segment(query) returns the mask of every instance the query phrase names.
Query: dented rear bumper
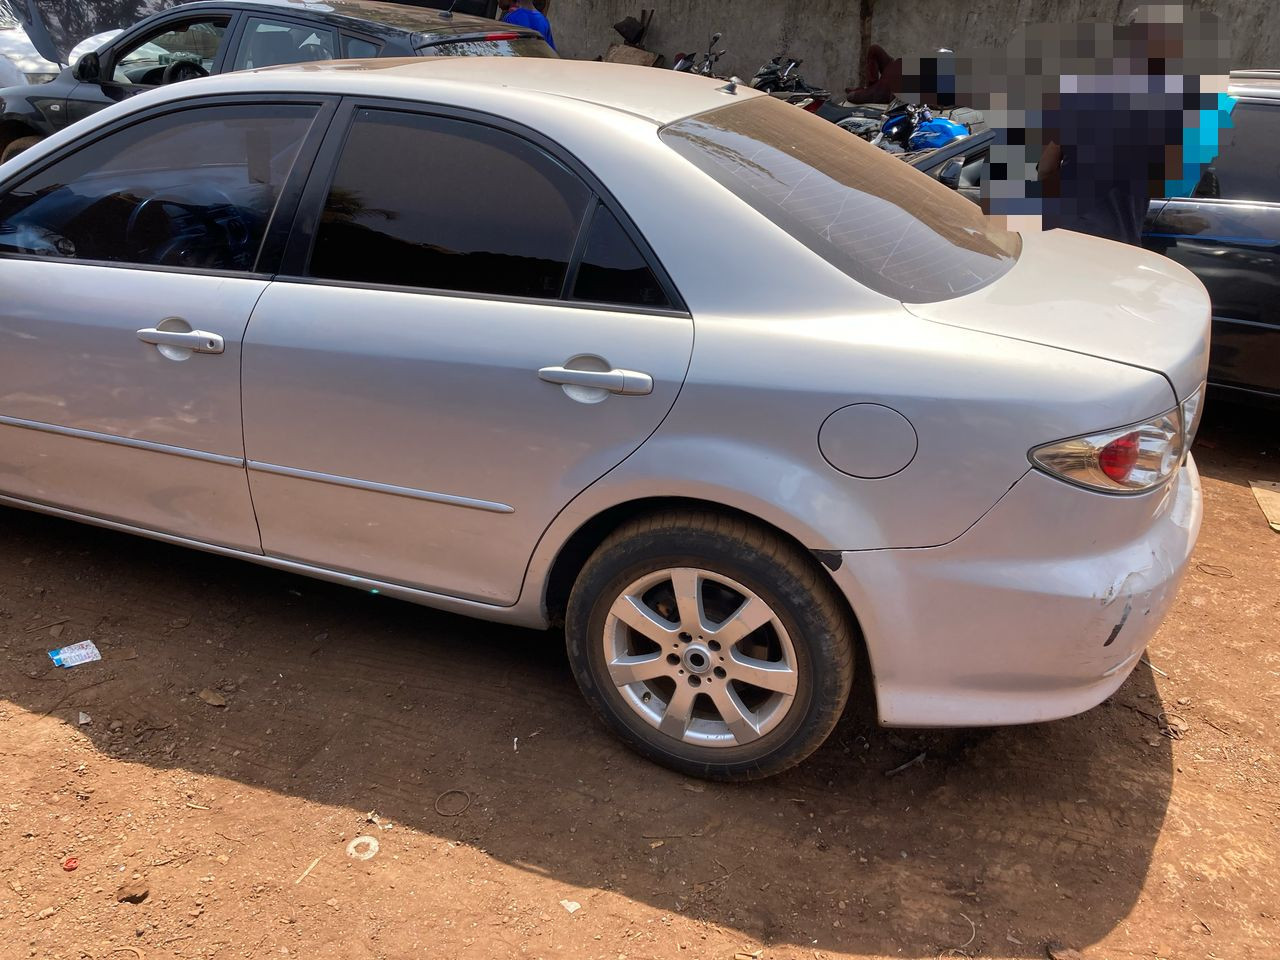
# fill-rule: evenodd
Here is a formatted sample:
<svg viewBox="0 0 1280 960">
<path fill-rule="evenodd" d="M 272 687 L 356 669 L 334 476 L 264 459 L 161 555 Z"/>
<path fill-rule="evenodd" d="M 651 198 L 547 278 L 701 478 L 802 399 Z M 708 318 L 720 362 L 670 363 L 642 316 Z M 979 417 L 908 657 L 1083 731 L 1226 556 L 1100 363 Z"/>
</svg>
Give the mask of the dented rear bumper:
<svg viewBox="0 0 1280 960">
<path fill-rule="evenodd" d="M 974 726 L 1028 723 L 1074 715 L 1100 703 L 1123 683 L 1173 603 L 1201 524 L 1202 506 L 1199 475 L 1190 456 L 1174 480 L 1159 491 L 1135 498 L 1090 493 L 1031 470 L 969 531 L 945 546 L 925 549 L 847 552 L 833 575 L 857 613 L 867 642 L 882 723 L 898 726 Z"/>
</svg>

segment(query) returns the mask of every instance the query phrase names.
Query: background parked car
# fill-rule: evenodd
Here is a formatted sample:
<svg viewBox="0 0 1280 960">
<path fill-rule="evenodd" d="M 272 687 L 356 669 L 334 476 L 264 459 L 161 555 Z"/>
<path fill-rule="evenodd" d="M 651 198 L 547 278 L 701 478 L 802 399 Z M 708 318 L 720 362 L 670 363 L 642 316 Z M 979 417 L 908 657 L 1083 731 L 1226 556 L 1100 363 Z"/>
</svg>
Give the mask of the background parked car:
<svg viewBox="0 0 1280 960">
<path fill-rule="evenodd" d="M 1232 129 L 1223 133 L 1222 152 L 1206 170 L 1190 196 L 1154 202 L 1145 227 L 1144 245 L 1185 265 L 1203 281 L 1213 301 L 1213 338 L 1209 377 L 1210 384 L 1239 399 L 1280 403 L 1280 136 L 1280 71 L 1235 72 L 1229 92 L 1239 100 L 1232 116 Z"/>
<path fill-rule="evenodd" d="M 49 83 L 0 89 L 0 163 L 60 128 L 138 92 L 194 77 L 256 67 L 332 59 L 401 56 L 557 56 L 536 31 L 460 14 L 393 3 L 332 0 L 322 5 L 273 0 L 204 0 L 163 10 L 122 31 L 96 51 L 84 54 Z M 73 63 L 72 50 L 88 36 L 129 25 L 116 22 L 118 5 L 88 2 L 73 6 L 57 4 L 57 10 L 25 25 L 42 56 L 61 64 Z M 141 8 L 158 5 L 151 0 L 143 0 Z M 14 11 L 25 19 L 25 7 Z"/>
<path fill-rule="evenodd" d="M 10 0 L 0 0 L 0 88 L 25 84 L 35 84 L 47 82 L 58 76 L 60 66 L 43 58 L 29 39 Z"/>
<path fill-rule="evenodd" d="M 1229 91 L 1239 102 L 1232 116 L 1233 128 L 1222 132 L 1222 152 L 1204 173 L 1192 196 L 1153 200 L 1145 225 L 1143 246 L 1174 259 L 1193 271 L 1208 289 L 1214 306 L 1209 384 L 1221 393 L 1252 402 L 1280 402 L 1280 160 L 1280 70 L 1235 71 Z M 941 149 L 905 158 L 911 165 L 977 203 L 994 133 L 987 131 L 955 142 Z"/>
</svg>

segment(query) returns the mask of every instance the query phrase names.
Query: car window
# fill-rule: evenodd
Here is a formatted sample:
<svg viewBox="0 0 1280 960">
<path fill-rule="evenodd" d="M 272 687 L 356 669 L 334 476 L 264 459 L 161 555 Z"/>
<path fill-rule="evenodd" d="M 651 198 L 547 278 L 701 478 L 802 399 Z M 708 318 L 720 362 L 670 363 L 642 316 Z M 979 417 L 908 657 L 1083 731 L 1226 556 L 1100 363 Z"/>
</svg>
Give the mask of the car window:
<svg viewBox="0 0 1280 960">
<path fill-rule="evenodd" d="M 1239 102 L 1232 113 L 1232 129 L 1222 131 L 1221 153 L 1204 172 L 1193 193 L 1194 197 L 1280 203 L 1280 166 L 1274 161 L 1275 147 L 1280 141 L 1280 104 Z"/>
<path fill-rule="evenodd" d="M 164 82 L 164 70 L 181 61 L 191 66 L 183 78 L 211 72 L 226 31 L 230 19 L 223 17 L 204 20 L 188 21 L 176 26 L 170 26 L 117 54 L 112 80 L 117 83 L 135 85 L 157 85 Z"/>
<path fill-rule="evenodd" d="M 336 55 L 336 32 L 318 26 L 302 25 L 253 16 L 247 21 L 232 69 L 237 70 L 335 59 Z"/>
<path fill-rule="evenodd" d="M 960 188 L 976 189 L 980 188 L 984 167 L 989 159 L 990 154 L 989 150 L 983 150 L 975 154 L 965 156 L 958 184 Z"/>
<path fill-rule="evenodd" d="M 957 297 L 987 285 L 1011 269 L 1022 246 L 1018 234 L 993 227 L 974 204 L 887 153 L 849 136 L 841 128 L 767 97 L 757 97 L 682 120 L 663 128 L 662 138 L 669 146 L 833 265 L 872 290 L 904 302 L 933 302 Z"/>
<path fill-rule="evenodd" d="M 344 57 L 351 59 L 360 59 L 377 58 L 382 46 L 373 42 L 356 37 L 344 35 L 343 42 L 345 46 Z"/>
<path fill-rule="evenodd" d="M 312 276 L 329 279 L 535 298 L 559 298 L 577 236 L 592 194 L 585 184 L 550 155 L 519 136 L 487 126 L 453 119 L 378 110 L 360 110 L 353 123 L 317 229 L 309 270 Z"/>
<path fill-rule="evenodd" d="M 670 306 L 669 301 L 660 283 L 641 252 L 611 211 L 601 203 L 594 214 L 572 292 L 572 299 L 602 303 L 660 307 Z"/>
<path fill-rule="evenodd" d="M 0 196 L 0 251 L 53 258 L 243 271 L 252 269 L 271 213 L 300 146 L 316 114 L 317 106 L 297 104 L 257 104 L 198 107 L 149 119 L 113 133 L 51 164 Z"/>
<path fill-rule="evenodd" d="M 456 40 L 448 39 L 432 42 L 417 49 L 418 54 L 424 56 L 476 57 L 518 57 L 558 59 L 559 55 L 540 36 L 524 36 L 516 33 L 495 32 L 485 36 Z"/>
</svg>

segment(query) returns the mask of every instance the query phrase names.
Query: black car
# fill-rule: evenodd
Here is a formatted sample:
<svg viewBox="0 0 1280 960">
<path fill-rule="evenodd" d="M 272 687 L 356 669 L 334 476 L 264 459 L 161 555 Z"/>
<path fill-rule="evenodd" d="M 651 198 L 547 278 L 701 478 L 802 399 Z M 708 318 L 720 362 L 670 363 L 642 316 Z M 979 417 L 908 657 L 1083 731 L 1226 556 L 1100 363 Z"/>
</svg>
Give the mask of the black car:
<svg viewBox="0 0 1280 960">
<path fill-rule="evenodd" d="M 27 32 L 43 57 L 56 63 L 69 64 L 71 50 L 87 37 L 122 26 L 129 27 L 94 52 L 87 53 L 50 83 L 0 89 L 0 162 L 70 123 L 122 99 L 156 86 L 214 73 L 315 60 L 404 56 L 557 56 L 536 31 L 456 12 L 400 3 L 330 0 L 320 5 L 285 0 L 202 0 L 154 12 L 164 0 L 136 0 L 124 3 L 87 0 L 76 4 L 32 2 L 27 9 Z M 133 26 L 115 20 L 124 7 L 134 16 L 153 13 Z M 486 10 L 491 4 L 477 0 Z"/>
<path fill-rule="evenodd" d="M 1209 382 L 1219 394 L 1255 402 L 1280 403 L 1280 70 L 1233 72 L 1229 91 L 1238 101 L 1232 116 L 1232 129 L 1222 131 L 1220 156 L 1206 169 L 1191 196 L 1153 200 L 1144 228 L 1143 246 L 1180 262 L 1198 276 L 1209 292 L 1214 307 Z M 961 139 L 937 150 L 907 158 L 907 162 L 978 202 L 981 180 L 995 134 L 988 132 Z"/>
<path fill-rule="evenodd" d="M 1208 289 L 1213 303 L 1213 328 L 1209 383 L 1240 399 L 1280 402 L 1280 71 L 1233 72 L 1229 91 L 1237 100 L 1230 131 L 1223 131 L 1221 153 L 1203 174 L 1192 195 L 1153 202 L 1145 227 L 1144 246 L 1178 261 L 1195 273 Z"/>
<path fill-rule="evenodd" d="M 981 179 L 990 157 L 991 147 L 995 140 L 995 131 L 986 130 L 955 140 L 942 147 L 902 156 L 907 163 L 956 190 L 976 204 L 980 202 Z"/>
</svg>

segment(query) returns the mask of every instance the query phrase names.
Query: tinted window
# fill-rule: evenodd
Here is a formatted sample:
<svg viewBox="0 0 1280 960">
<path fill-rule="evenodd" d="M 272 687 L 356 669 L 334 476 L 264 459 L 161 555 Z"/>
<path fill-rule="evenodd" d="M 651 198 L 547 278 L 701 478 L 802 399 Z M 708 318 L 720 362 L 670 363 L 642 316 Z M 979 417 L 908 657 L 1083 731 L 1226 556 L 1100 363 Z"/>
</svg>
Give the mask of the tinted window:
<svg viewBox="0 0 1280 960">
<path fill-rule="evenodd" d="M 433 43 L 418 50 L 419 54 L 425 56 L 478 56 L 489 57 L 496 56 L 513 57 L 558 58 L 558 54 L 540 37 L 524 37 L 513 34 L 495 33 L 487 39 L 453 40 Z"/>
<path fill-rule="evenodd" d="M 361 59 L 376 58 L 381 48 L 378 44 L 355 37 L 344 37 L 345 49 L 344 57 L 352 59 Z"/>
<path fill-rule="evenodd" d="M 641 253 L 613 214 L 601 203 L 595 213 L 572 293 L 574 299 L 593 302 L 666 307 L 669 302 L 659 282 Z"/>
<path fill-rule="evenodd" d="M 181 62 L 190 65 L 188 72 L 178 74 L 181 79 L 208 73 L 212 70 L 229 21 L 225 18 L 188 22 L 167 28 L 130 48 L 118 56 L 112 78 L 117 83 L 139 85 L 157 85 L 163 82 L 166 69 Z"/>
<path fill-rule="evenodd" d="M 851 137 L 839 127 L 769 98 L 759 97 L 686 119 L 666 127 L 661 135 L 670 146 L 819 255 L 867 287 L 904 302 L 932 302 L 959 296 L 991 283 L 1011 268 L 1021 247 L 1018 235 L 989 226 L 979 209 L 954 192 L 887 153 Z"/>
<path fill-rule="evenodd" d="M 318 228 L 310 269 L 312 276 L 342 280 L 537 298 L 560 298 L 571 254 L 592 192 L 552 157 L 520 137 L 486 126 L 444 118 L 368 110 L 359 112 L 350 133 Z"/>
<path fill-rule="evenodd" d="M 336 55 L 336 34 L 322 27 L 304 26 L 261 18 L 250 18 L 247 22 L 233 68 L 236 70 L 334 59 Z"/>
<path fill-rule="evenodd" d="M 252 270 L 271 212 L 302 141 L 316 113 L 316 106 L 255 104 L 201 107 L 146 120 L 110 135 L 58 161 L 0 196 L 0 251 L 61 258 L 236 270 Z"/>
<path fill-rule="evenodd" d="M 1232 129 L 1222 131 L 1222 152 L 1205 171 L 1193 195 L 1197 197 L 1258 201 L 1280 202 L 1280 166 L 1275 159 L 1275 149 L 1280 140 L 1280 105 L 1240 102 L 1232 113 Z"/>
</svg>

